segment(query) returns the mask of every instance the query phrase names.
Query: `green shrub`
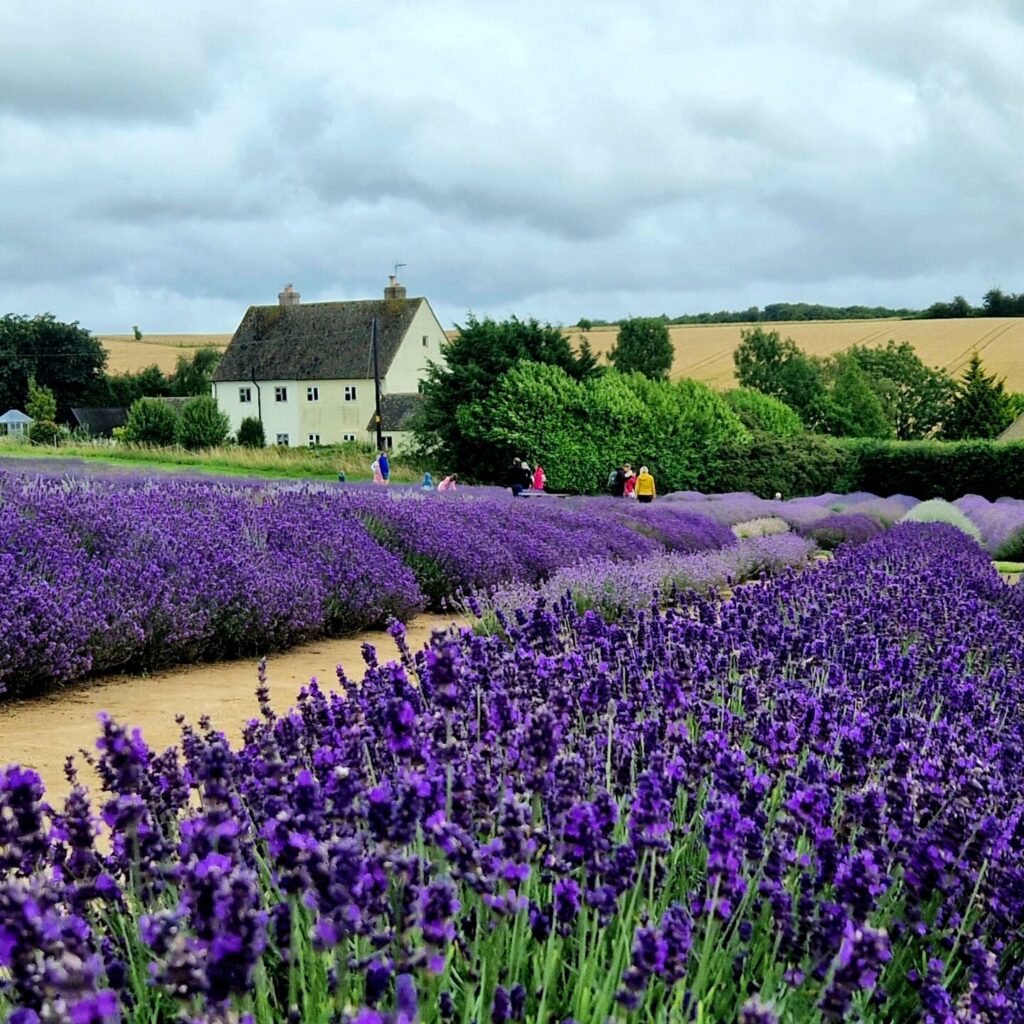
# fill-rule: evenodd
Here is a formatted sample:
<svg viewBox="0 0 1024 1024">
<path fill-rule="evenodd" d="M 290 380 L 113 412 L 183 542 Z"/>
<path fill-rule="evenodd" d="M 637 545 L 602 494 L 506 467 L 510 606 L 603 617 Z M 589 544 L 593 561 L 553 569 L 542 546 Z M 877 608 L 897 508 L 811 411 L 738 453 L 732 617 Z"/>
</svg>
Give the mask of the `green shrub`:
<svg viewBox="0 0 1024 1024">
<path fill-rule="evenodd" d="M 1006 539 L 994 552 L 994 559 L 1005 562 L 1017 562 L 1024 561 L 1024 526 Z"/>
<path fill-rule="evenodd" d="M 779 437 L 760 431 L 753 431 L 748 442 L 723 446 L 706 455 L 698 489 L 708 493 L 747 491 L 769 498 L 777 492 L 788 498 L 803 495 L 852 490 L 855 482 L 852 455 L 829 439 L 816 435 L 804 433 L 790 437 Z"/>
<path fill-rule="evenodd" d="M 28 433 L 29 438 L 33 443 L 52 446 L 59 445 L 62 435 L 61 429 L 53 420 L 36 420 L 30 425 Z"/>
<path fill-rule="evenodd" d="M 237 441 L 240 446 L 255 448 L 262 448 L 266 446 L 265 434 L 263 424 L 257 417 L 247 417 L 242 420 L 237 433 Z"/>
<path fill-rule="evenodd" d="M 178 417 L 174 408 L 167 403 L 155 398 L 140 398 L 132 403 L 121 437 L 128 443 L 150 445 L 164 447 L 172 445 L 175 441 L 175 431 Z"/>
<path fill-rule="evenodd" d="M 216 447 L 223 444 L 229 433 L 230 425 L 227 415 L 222 412 L 215 398 L 209 395 L 203 395 L 190 399 L 183 407 L 177 422 L 175 432 L 175 439 L 179 445 L 189 450 L 195 450 Z"/>
<path fill-rule="evenodd" d="M 789 406 L 777 398 L 762 393 L 754 389 L 740 388 L 725 392 L 723 396 L 740 419 L 748 429 L 782 437 L 792 437 L 802 433 L 804 429 L 803 424 L 798 414 Z"/>
<path fill-rule="evenodd" d="M 919 503 L 902 517 L 901 522 L 937 523 L 944 523 L 954 526 L 980 543 L 981 539 L 980 530 L 962 511 L 943 499 L 932 499 Z"/>
</svg>

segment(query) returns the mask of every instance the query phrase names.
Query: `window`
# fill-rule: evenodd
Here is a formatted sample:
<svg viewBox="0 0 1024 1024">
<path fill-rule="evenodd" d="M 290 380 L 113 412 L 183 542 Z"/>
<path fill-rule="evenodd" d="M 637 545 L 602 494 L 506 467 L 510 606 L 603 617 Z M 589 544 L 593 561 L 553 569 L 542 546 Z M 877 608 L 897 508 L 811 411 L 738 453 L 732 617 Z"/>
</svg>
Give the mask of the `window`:
<svg viewBox="0 0 1024 1024">
<path fill-rule="evenodd" d="M 347 433 L 343 435 L 343 442 L 355 442 L 357 439 L 355 434 Z"/>
<path fill-rule="evenodd" d="M 286 433 L 278 433 L 276 436 L 276 444 L 283 446 L 288 446 L 290 442 L 289 441 L 289 435 Z"/>
<path fill-rule="evenodd" d="M 356 390 L 356 386 L 352 385 L 353 386 L 345 386 L 344 391 L 344 401 L 355 401 L 357 396 Z"/>
<path fill-rule="evenodd" d="M 383 435 L 382 438 L 383 444 L 386 450 L 393 450 L 393 438 L 388 435 Z"/>
<path fill-rule="evenodd" d="M 277 386 L 275 389 L 275 402 L 287 402 L 287 387 L 283 386 Z"/>
<path fill-rule="evenodd" d="M 251 396 L 251 387 L 239 387 L 239 403 L 250 403 L 252 399 Z"/>
<path fill-rule="evenodd" d="M 310 447 L 312 447 L 320 444 L 320 433 L 310 433 L 308 436 L 308 442 Z"/>
<path fill-rule="evenodd" d="M 427 347 L 428 345 L 428 336 L 424 335 L 423 337 L 422 335 L 422 343 L 423 347 Z"/>
<path fill-rule="evenodd" d="M 307 401 L 311 402 L 315 402 L 319 401 L 319 390 L 318 386 L 307 387 Z"/>
</svg>

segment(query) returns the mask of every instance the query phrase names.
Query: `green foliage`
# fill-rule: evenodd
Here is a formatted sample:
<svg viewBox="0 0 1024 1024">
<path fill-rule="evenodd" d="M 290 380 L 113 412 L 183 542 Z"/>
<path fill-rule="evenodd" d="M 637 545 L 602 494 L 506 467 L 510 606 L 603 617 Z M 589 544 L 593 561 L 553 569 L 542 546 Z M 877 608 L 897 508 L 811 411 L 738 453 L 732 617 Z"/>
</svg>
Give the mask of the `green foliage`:
<svg viewBox="0 0 1024 1024">
<path fill-rule="evenodd" d="M 489 461 L 503 470 L 514 454 L 523 454 L 544 465 L 550 490 L 582 494 L 603 489 L 610 468 L 625 461 L 648 464 L 662 490 L 699 486 L 704 478 L 709 457 L 720 447 L 747 442 L 750 435 L 725 401 L 708 387 L 689 380 L 672 383 L 609 371 L 597 378 L 575 381 L 560 367 L 522 362 L 500 377 L 486 397 L 459 410 L 460 429 L 471 444 L 491 450 Z"/>
<path fill-rule="evenodd" d="M 933 304 L 919 315 L 925 319 L 947 319 L 966 318 L 976 315 L 980 312 L 973 308 L 964 297 L 958 295 L 950 302 L 937 302 Z"/>
<path fill-rule="evenodd" d="M 911 344 L 890 339 L 885 347 L 854 346 L 847 352 L 867 377 L 880 399 L 894 430 L 896 438 L 902 440 L 918 440 L 934 435 L 940 428 L 948 413 L 955 390 L 955 384 L 944 370 L 929 368 L 922 361 Z"/>
<path fill-rule="evenodd" d="M 189 357 L 183 354 L 178 356 L 176 368 L 169 381 L 171 395 L 183 397 L 190 396 L 210 395 L 212 376 L 221 358 L 221 353 L 216 347 L 206 346 L 198 349 Z"/>
<path fill-rule="evenodd" d="M 620 373 L 638 372 L 653 380 L 667 380 L 674 356 L 674 349 L 669 336 L 668 328 L 662 320 L 654 318 L 631 318 L 621 323 L 615 345 L 609 355 L 609 359 Z"/>
<path fill-rule="evenodd" d="M 34 377 L 30 377 L 28 383 L 28 392 L 25 413 L 37 422 L 55 422 L 57 415 L 57 404 L 55 396 L 51 389 L 45 386 L 37 384 Z"/>
<path fill-rule="evenodd" d="M 1024 558 L 1024 526 L 1006 539 L 994 552 L 994 559 L 1009 562 L 1018 562 Z M 1022 571 L 1017 568 L 1017 572 Z"/>
<path fill-rule="evenodd" d="M 127 443 L 164 447 L 174 444 L 178 417 L 173 407 L 157 398 L 138 398 L 130 406 L 126 422 L 121 436 Z"/>
<path fill-rule="evenodd" d="M 893 430 L 879 397 L 855 359 L 847 355 L 841 355 L 834 360 L 834 379 L 826 404 L 826 431 L 835 436 L 884 438 L 892 436 Z"/>
<path fill-rule="evenodd" d="M 76 323 L 59 322 L 50 314 L 31 317 L 10 314 L 0 318 L 0 408 L 23 408 L 27 399 L 29 378 L 50 389 L 56 397 L 59 418 L 67 418 L 73 405 L 83 404 L 99 381 L 106 362 L 106 355 L 98 340 Z"/>
<path fill-rule="evenodd" d="M 184 405 L 178 417 L 175 429 L 175 441 L 188 450 L 196 450 L 221 446 L 227 437 L 230 429 L 230 423 L 227 415 L 222 412 L 215 398 L 210 395 L 201 395 L 193 398 Z"/>
<path fill-rule="evenodd" d="M 731 445 L 718 450 L 707 462 L 702 490 L 708 493 L 736 491 L 749 491 L 764 497 L 770 497 L 779 491 L 785 498 L 853 489 L 852 467 L 856 464 L 851 452 L 827 438 L 807 433 L 784 437 L 754 430 L 748 443 Z"/>
<path fill-rule="evenodd" d="M 470 315 L 466 325 L 459 327 L 459 334 L 443 346 L 444 364 L 430 364 L 421 386 L 425 404 L 414 424 L 420 455 L 428 455 L 468 479 L 495 479 L 505 471 L 504 453 L 476 434 L 472 437 L 465 435 L 462 424 L 467 410 L 486 399 L 498 379 L 522 360 L 559 367 L 572 378 L 584 379 L 592 375 L 594 367 L 588 364 L 585 354 L 578 358 L 561 329 L 532 319 L 525 321 L 514 318 L 499 322 Z"/>
<path fill-rule="evenodd" d="M 977 494 L 993 500 L 1001 496 L 1024 497 L 1024 442 L 973 441 L 950 443 L 935 441 L 911 442 L 889 442 L 869 440 L 837 440 L 830 443 L 847 454 L 846 472 L 836 485 L 825 489 L 837 491 L 865 490 L 878 494 L 904 493 L 923 499 L 940 497 L 952 500 L 966 494 Z"/>
<path fill-rule="evenodd" d="M 996 317 L 1017 317 L 1024 316 L 1024 293 L 1016 294 L 1004 294 L 1000 288 L 993 288 L 983 297 L 983 307 L 982 311 L 985 316 Z"/>
<path fill-rule="evenodd" d="M 1012 408 L 1004 389 L 1004 381 L 996 379 L 995 375 L 986 375 L 983 370 L 980 355 L 975 351 L 957 387 L 956 396 L 944 424 L 943 435 L 946 440 L 986 439 L 997 437 L 1014 419 Z"/>
<path fill-rule="evenodd" d="M 31 443 L 54 446 L 59 444 L 62 436 L 61 428 L 50 419 L 39 419 L 32 423 L 29 428 L 28 435 Z"/>
<path fill-rule="evenodd" d="M 237 441 L 240 446 L 255 448 L 262 448 L 266 446 L 265 431 L 262 423 L 257 417 L 247 417 L 242 420 L 237 433 Z"/>
<path fill-rule="evenodd" d="M 781 437 L 791 437 L 803 433 L 803 425 L 798 414 L 782 401 L 759 391 L 745 388 L 740 388 L 725 392 L 723 396 L 746 427 L 753 431 L 761 431 Z"/>
<path fill-rule="evenodd" d="M 128 408 L 139 398 L 167 396 L 171 394 L 170 381 L 155 364 L 135 373 L 104 374 L 96 384 L 88 398 L 88 405 L 106 407 L 117 406 Z"/>
<path fill-rule="evenodd" d="M 945 500 L 937 498 L 921 502 L 912 508 L 902 517 L 901 522 L 934 523 L 944 523 L 954 526 L 980 543 L 981 537 L 979 528 L 959 509 Z"/>
<path fill-rule="evenodd" d="M 778 399 L 796 411 L 807 428 L 816 429 L 824 425 L 827 415 L 827 387 L 821 362 L 808 356 L 790 338 L 782 339 L 777 331 L 766 331 L 759 327 L 741 332 L 741 341 L 733 354 L 737 378 L 742 388 L 754 389 Z"/>
</svg>

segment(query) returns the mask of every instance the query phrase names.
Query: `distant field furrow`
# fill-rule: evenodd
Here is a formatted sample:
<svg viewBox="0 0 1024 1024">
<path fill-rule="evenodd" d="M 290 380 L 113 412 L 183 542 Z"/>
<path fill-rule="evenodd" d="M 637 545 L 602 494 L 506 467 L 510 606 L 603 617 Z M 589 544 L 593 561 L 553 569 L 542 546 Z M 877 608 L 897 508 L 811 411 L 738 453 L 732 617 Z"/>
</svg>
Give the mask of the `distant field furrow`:
<svg viewBox="0 0 1024 1024">
<path fill-rule="evenodd" d="M 926 320 L 826 321 L 762 324 L 793 340 L 811 355 L 828 356 L 854 345 L 883 345 L 890 339 L 910 342 L 925 362 L 958 375 L 976 349 L 983 355 L 986 370 L 1005 377 L 1009 391 L 1024 391 L 1024 318 L 975 318 L 964 320 Z M 722 389 L 734 386 L 732 353 L 740 340 L 741 330 L 757 325 L 717 324 L 671 326 L 670 335 L 677 351 L 671 374 L 674 378 L 691 377 Z M 174 370 L 178 356 L 204 345 L 213 345 L 223 350 L 231 339 L 227 334 L 148 335 L 140 342 L 129 336 L 99 336 L 109 356 L 108 371 L 117 373 L 135 372 L 154 364 L 167 373 Z M 616 328 L 596 328 L 585 333 L 594 351 L 605 358 L 615 344 Z M 568 327 L 566 334 L 578 346 L 584 332 Z"/>
</svg>

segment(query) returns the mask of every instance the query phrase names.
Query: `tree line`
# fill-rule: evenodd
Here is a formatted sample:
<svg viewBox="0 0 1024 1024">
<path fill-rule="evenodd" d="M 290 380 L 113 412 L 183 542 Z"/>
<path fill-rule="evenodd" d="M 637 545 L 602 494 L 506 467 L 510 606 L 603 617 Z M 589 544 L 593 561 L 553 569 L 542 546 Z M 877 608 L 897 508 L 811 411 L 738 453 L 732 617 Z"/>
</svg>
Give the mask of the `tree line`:
<svg viewBox="0 0 1024 1024">
<path fill-rule="evenodd" d="M 0 318 L 0 409 L 24 409 L 29 401 L 29 381 L 52 392 L 56 402 L 54 421 L 70 423 L 72 407 L 128 407 L 141 397 L 209 395 L 212 375 L 220 358 L 220 352 L 214 347 L 199 348 L 190 354 L 179 355 L 175 371 L 166 375 L 155 364 L 136 373 L 107 373 L 107 354 L 98 339 L 76 322 L 64 323 L 49 314 L 30 316 L 8 314 Z"/>
<path fill-rule="evenodd" d="M 1019 294 L 1005 293 L 1000 288 L 992 288 L 984 297 L 981 306 L 975 308 L 963 296 L 957 296 L 950 302 L 937 301 L 925 309 L 899 308 L 859 305 L 835 306 L 813 303 L 770 303 L 763 307 L 753 306 L 743 310 L 708 312 L 671 317 L 664 314 L 653 319 L 667 325 L 734 323 L 763 323 L 874 319 L 939 319 L 969 317 L 1024 317 L 1024 292 Z M 626 322 L 622 321 L 581 318 L 575 326 L 583 331 L 602 326 L 613 326 Z"/>
</svg>

